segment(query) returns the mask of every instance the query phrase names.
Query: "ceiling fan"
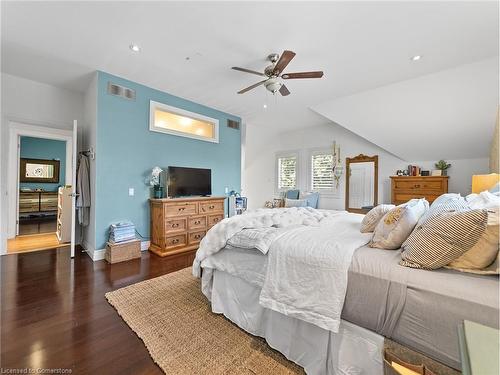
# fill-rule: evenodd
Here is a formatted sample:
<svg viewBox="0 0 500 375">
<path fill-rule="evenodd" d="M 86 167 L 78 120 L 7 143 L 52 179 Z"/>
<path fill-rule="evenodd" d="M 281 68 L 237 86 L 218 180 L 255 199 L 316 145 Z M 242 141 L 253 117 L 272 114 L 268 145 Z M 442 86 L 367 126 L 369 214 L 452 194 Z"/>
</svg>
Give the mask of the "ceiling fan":
<svg viewBox="0 0 500 375">
<path fill-rule="evenodd" d="M 266 67 L 263 73 L 244 68 L 236 67 L 232 67 L 232 69 L 265 77 L 265 79 L 238 92 L 238 94 L 243 94 L 261 85 L 264 85 L 266 89 L 274 94 L 279 91 L 282 96 L 286 96 L 290 94 L 290 92 L 284 84 L 280 82 L 279 78 L 284 79 L 320 78 L 324 75 L 322 71 L 316 71 L 292 73 L 283 73 L 283 71 L 296 54 L 286 49 L 280 57 L 277 53 L 270 54 L 267 59 L 273 64 Z"/>
</svg>

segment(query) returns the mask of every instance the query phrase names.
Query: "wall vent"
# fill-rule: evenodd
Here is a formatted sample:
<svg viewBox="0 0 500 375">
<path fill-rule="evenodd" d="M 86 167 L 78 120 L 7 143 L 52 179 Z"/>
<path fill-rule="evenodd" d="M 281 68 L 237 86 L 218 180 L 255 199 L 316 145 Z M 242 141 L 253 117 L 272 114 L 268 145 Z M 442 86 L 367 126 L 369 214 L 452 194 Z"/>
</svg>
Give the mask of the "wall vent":
<svg viewBox="0 0 500 375">
<path fill-rule="evenodd" d="M 236 130 L 240 129 L 240 123 L 237 121 L 232 120 L 228 119 L 227 121 L 227 125 L 228 127 L 234 129 L 238 129 Z"/>
<path fill-rule="evenodd" d="M 110 95 L 122 97 L 122 98 L 130 100 L 135 100 L 136 96 L 136 94 L 135 90 L 119 85 L 115 84 L 111 82 L 108 82 L 107 89 L 107 93 Z"/>
</svg>

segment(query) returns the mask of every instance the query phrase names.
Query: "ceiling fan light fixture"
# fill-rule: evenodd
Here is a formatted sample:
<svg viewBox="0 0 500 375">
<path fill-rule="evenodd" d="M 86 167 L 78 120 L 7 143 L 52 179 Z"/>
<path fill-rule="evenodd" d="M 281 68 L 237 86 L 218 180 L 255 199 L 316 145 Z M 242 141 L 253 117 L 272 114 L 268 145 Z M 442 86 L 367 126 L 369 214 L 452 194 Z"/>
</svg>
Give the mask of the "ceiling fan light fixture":
<svg viewBox="0 0 500 375">
<path fill-rule="evenodd" d="M 131 44 L 130 44 L 129 48 L 134 52 L 140 52 L 141 48 L 139 47 L 140 46 L 134 43 L 133 43 Z"/>
<path fill-rule="evenodd" d="M 423 57 L 420 55 L 414 55 L 416 56 L 412 56 L 411 59 L 413 61 L 418 61 Z"/>
<path fill-rule="evenodd" d="M 275 79 L 269 79 L 265 84 L 266 89 L 274 94 L 281 88 L 281 83 L 279 82 Z"/>
</svg>

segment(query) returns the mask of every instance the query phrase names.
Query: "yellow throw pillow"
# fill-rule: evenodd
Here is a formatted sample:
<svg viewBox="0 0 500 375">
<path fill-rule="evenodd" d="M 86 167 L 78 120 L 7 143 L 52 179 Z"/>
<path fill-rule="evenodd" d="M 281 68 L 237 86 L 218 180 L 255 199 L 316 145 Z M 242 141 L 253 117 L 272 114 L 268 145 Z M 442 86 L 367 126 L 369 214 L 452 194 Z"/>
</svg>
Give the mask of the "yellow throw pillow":
<svg viewBox="0 0 500 375">
<path fill-rule="evenodd" d="M 499 250 L 499 238 L 500 208 L 496 207 L 488 210 L 488 219 L 486 229 L 476 244 L 472 248 L 455 260 L 448 264 L 448 268 L 456 269 L 467 272 L 467 270 L 481 270 L 491 265 L 497 257 Z"/>
</svg>

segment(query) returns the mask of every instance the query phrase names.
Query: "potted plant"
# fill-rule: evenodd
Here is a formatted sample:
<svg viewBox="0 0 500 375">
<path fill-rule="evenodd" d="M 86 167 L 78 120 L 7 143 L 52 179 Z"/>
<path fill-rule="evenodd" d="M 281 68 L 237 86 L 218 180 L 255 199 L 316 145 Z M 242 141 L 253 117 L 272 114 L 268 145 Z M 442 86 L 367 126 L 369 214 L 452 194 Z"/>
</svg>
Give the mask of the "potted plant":
<svg viewBox="0 0 500 375">
<path fill-rule="evenodd" d="M 163 170 L 157 166 L 152 169 L 151 174 L 149 179 L 149 183 L 153 188 L 153 196 L 155 199 L 159 199 L 163 198 L 163 188 L 161 185 L 161 173 Z"/>
<path fill-rule="evenodd" d="M 441 160 L 436 163 L 435 162 L 435 167 L 439 170 L 441 170 L 441 175 L 443 176 L 447 176 L 447 168 L 448 170 L 451 166 L 451 164 L 448 164 L 446 161 L 442 160 Z"/>
</svg>

